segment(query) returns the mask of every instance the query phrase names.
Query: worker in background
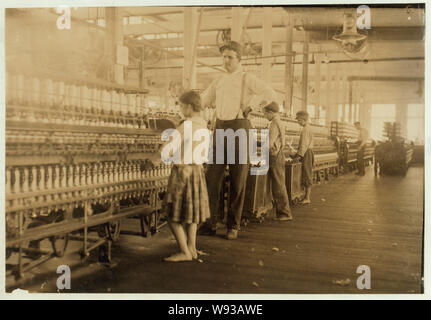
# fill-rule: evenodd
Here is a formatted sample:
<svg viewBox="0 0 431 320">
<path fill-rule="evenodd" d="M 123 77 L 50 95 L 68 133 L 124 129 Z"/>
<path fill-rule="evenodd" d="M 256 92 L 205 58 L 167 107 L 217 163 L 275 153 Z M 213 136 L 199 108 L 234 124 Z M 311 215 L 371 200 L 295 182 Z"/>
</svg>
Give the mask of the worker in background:
<svg viewBox="0 0 431 320">
<path fill-rule="evenodd" d="M 305 188 L 306 192 L 305 197 L 301 203 L 302 204 L 310 204 L 311 202 L 310 195 L 311 197 L 311 188 L 313 180 L 313 173 L 312 171 L 314 163 L 313 142 L 313 134 L 309 124 L 309 114 L 305 111 L 300 111 L 296 113 L 296 119 L 302 128 L 300 135 L 299 143 L 297 152 L 291 158 L 299 158 L 302 163 L 302 182 Z"/>
<path fill-rule="evenodd" d="M 364 159 L 365 147 L 369 137 L 368 133 L 368 129 L 362 128 L 360 122 L 355 122 L 354 124 L 356 128 L 359 132 L 358 148 L 357 155 L 357 163 L 358 171 L 356 175 L 364 176 L 365 174 L 365 166 Z"/>
<path fill-rule="evenodd" d="M 279 111 L 279 107 L 277 103 L 273 102 L 264 107 L 264 113 L 266 118 L 270 121 L 269 130 L 269 170 L 268 172 L 272 187 L 272 194 L 276 209 L 277 220 L 284 221 L 292 220 L 291 211 L 285 181 L 285 158 L 283 152 L 285 144 L 285 130 L 280 120 Z"/>
<path fill-rule="evenodd" d="M 250 122 L 246 117 L 251 110 L 250 102 L 255 95 L 262 96 L 261 107 L 265 106 L 267 102 L 276 100 L 276 94 L 272 88 L 252 74 L 243 71 L 240 63 L 242 52 L 241 44 L 231 41 L 220 47 L 220 51 L 226 71 L 211 83 L 207 89 L 201 94 L 203 107 L 215 107 L 215 129 L 231 129 L 235 132 L 240 129 L 245 129 L 247 133 L 251 126 Z M 245 196 L 246 184 L 249 169 L 249 165 L 239 163 L 239 141 L 235 138 L 235 164 L 229 164 L 229 174 L 231 178 L 231 189 L 227 220 L 227 239 L 236 239 L 239 231 Z M 218 164 L 214 163 L 209 165 L 206 175 L 210 203 L 211 223 L 203 226 L 199 230 L 200 234 L 216 235 L 217 217 L 219 209 L 221 188 L 224 176 L 226 161 L 222 164 Z M 214 155 L 218 145 L 224 145 L 223 155 L 227 155 L 227 148 L 223 141 L 214 140 Z"/>
</svg>

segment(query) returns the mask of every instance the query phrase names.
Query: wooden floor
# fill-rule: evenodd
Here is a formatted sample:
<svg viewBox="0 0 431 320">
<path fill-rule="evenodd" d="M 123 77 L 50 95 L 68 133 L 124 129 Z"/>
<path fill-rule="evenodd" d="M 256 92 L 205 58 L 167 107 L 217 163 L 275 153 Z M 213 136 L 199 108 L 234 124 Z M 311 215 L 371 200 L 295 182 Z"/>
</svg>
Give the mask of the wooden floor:
<svg viewBox="0 0 431 320">
<path fill-rule="evenodd" d="M 80 264 L 76 252 L 60 259 L 53 259 L 34 272 L 33 280 L 21 285 L 22 289 L 40 292 L 57 292 L 55 267 L 60 264 L 70 264 L 72 271 L 72 289 L 63 292 L 120 293 L 279 293 L 420 293 L 421 287 L 423 200 L 423 167 L 411 167 L 405 177 L 375 177 L 370 169 L 365 177 L 346 175 L 328 183 L 314 187 L 312 197 L 313 205 L 293 209 L 294 220 L 290 222 L 279 222 L 267 220 L 261 224 L 250 224 L 241 231 L 237 240 L 229 241 L 223 238 L 225 230 L 220 230 L 217 237 L 198 236 L 198 248 L 208 254 L 200 257 L 201 262 L 171 263 L 162 262 L 162 258 L 176 250 L 176 245 L 167 227 L 151 239 L 123 235 L 113 248 L 113 255 L 116 265 L 110 268 L 95 263 Z M 359 290 L 356 286 L 357 275 L 356 270 L 359 265 L 368 265 L 371 270 L 371 290 Z M 333 282 L 348 279 L 351 283 L 344 286 Z"/>
</svg>

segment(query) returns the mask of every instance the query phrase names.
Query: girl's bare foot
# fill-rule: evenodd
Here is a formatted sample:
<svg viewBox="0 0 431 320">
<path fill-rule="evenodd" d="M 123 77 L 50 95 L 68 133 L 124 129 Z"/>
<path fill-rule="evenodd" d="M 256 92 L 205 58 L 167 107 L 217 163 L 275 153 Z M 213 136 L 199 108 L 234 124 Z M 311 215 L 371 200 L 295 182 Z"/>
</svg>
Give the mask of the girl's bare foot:
<svg viewBox="0 0 431 320">
<path fill-rule="evenodd" d="M 178 253 L 177 253 L 163 259 L 165 261 L 170 262 L 174 262 L 191 261 L 192 259 L 192 255 L 188 255 L 182 252 Z"/>
<path fill-rule="evenodd" d="M 306 205 L 306 204 L 310 204 L 312 202 L 308 199 L 304 199 L 301 203 L 301 204 Z"/>
<path fill-rule="evenodd" d="M 197 254 L 197 250 L 189 247 L 189 250 L 191 254 L 192 258 L 193 259 L 197 259 L 198 255 Z"/>
</svg>

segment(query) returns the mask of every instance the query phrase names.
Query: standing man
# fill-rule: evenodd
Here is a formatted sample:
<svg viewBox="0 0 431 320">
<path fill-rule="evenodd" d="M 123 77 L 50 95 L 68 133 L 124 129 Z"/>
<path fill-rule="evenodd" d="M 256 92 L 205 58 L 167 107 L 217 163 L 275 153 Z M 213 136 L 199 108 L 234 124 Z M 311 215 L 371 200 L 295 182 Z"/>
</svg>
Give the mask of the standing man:
<svg viewBox="0 0 431 320">
<path fill-rule="evenodd" d="M 313 180 L 313 173 L 312 171 L 314 163 L 313 142 L 313 134 L 309 125 L 309 114 L 305 111 L 300 111 L 296 113 L 296 118 L 299 124 L 302 128 L 299 141 L 298 149 L 296 153 L 292 158 L 299 158 L 302 163 L 302 182 L 306 190 L 306 194 L 304 199 L 300 204 L 310 204 L 311 202 L 310 195 L 311 197 L 311 188 Z"/>
<path fill-rule="evenodd" d="M 246 118 L 251 109 L 248 104 L 255 95 L 260 95 L 263 99 L 261 106 L 267 105 L 266 101 L 276 101 L 276 94 L 267 84 L 249 73 L 245 73 L 240 65 L 242 50 L 241 45 L 232 40 L 220 48 L 226 73 L 214 80 L 211 84 L 202 94 L 202 107 L 215 107 L 216 111 L 215 129 L 227 130 L 231 129 L 235 132 L 240 129 L 245 129 L 247 135 L 250 128 L 250 122 Z M 248 142 L 246 149 L 247 155 L 239 155 L 239 139 L 235 139 L 235 164 L 229 164 L 229 173 L 231 178 L 230 199 L 227 220 L 227 239 L 237 239 L 240 225 L 245 195 L 245 190 L 249 167 L 248 163 L 239 163 L 239 158 L 244 156 L 248 157 Z M 216 231 L 221 189 L 226 163 L 227 146 L 214 135 L 214 155 L 216 151 L 216 146 L 224 145 L 223 153 L 225 160 L 223 164 L 217 164 L 215 160 L 209 165 L 206 175 L 209 196 L 211 217 L 210 223 L 202 226 L 199 233 L 204 234 L 215 235 Z"/>
<path fill-rule="evenodd" d="M 289 200 L 286 188 L 285 173 L 285 157 L 283 151 L 285 144 L 285 130 L 281 122 L 279 112 L 279 107 L 277 103 L 272 102 L 264 108 L 265 117 L 270 121 L 269 130 L 269 176 L 272 188 L 272 194 L 276 209 L 277 220 L 286 221 L 292 220 L 291 209 L 290 210 Z"/>
<path fill-rule="evenodd" d="M 357 161 L 358 171 L 355 175 L 364 176 L 365 174 L 365 168 L 364 157 L 365 149 L 366 141 L 367 143 L 369 137 L 368 133 L 368 129 L 362 128 L 360 122 L 355 122 L 354 124 L 356 128 L 359 132 L 358 148 L 357 155 Z"/>
</svg>

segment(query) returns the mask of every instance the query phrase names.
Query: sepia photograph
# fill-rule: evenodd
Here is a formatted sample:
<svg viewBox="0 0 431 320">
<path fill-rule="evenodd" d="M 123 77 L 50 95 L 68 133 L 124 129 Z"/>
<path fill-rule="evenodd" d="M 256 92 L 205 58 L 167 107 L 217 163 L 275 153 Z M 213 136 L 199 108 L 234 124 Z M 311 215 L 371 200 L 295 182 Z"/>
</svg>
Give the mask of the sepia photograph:
<svg viewBox="0 0 431 320">
<path fill-rule="evenodd" d="M 4 7 L 4 160 L 4 243 L 5 293 L 118 294 L 253 294 L 424 294 L 425 180 L 425 3 L 346 4 L 224 5 L 193 6 L 175 5 L 100 6 L 93 4 L 46 6 Z M 173 305 L 168 314 L 186 314 L 181 306 Z"/>
</svg>

